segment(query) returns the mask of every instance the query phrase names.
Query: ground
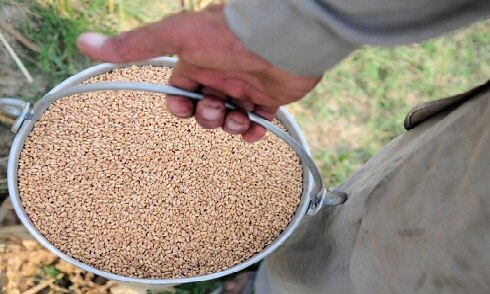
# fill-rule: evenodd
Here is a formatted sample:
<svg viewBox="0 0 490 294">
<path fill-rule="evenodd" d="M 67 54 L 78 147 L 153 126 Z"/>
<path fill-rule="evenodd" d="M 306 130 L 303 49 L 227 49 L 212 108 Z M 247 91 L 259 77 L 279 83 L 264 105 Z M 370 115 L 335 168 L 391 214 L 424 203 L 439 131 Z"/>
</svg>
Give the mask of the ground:
<svg viewBox="0 0 490 294">
<path fill-rule="evenodd" d="M 402 126 L 404 115 L 417 103 L 459 93 L 484 82 L 490 78 L 490 21 L 481 21 L 469 27 L 417 45 L 412 44 L 395 48 L 364 48 L 354 53 L 326 75 L 316 89 L 305 99 L 287 107 L 299 123 L 304 132 L 316 162 L 320 167 L 326 183 L 339 184 L 390 140 L 403 132 Z M 74 40 L 79 33 L 87 29 L 115 32 L 131 28 L 143 23 L 159 19 L 166 13 L 174 12 L 184 8 L 193 9 L 214 1 L 182 1 L 104 0 L 84 1 L 44 0 L 28 1 L 0 0 L 0 19 L 9 23 L 17 30 L 39 46 L 41 52 L 37 53 L 19 44 L 10 34 L 2 32 L 34 77 L 34 83 L 29 85 L 3 46 L 0 46 L 0 97 L 18 97 L 30 101 L 35 101 L 55 85 L 65 78 L 93 63 L 79 55 L 74 46 Z M 64 273 L 60 281 L 62 287 L 73 269 L 57 268 L 59 259 L 47 259 L 33 268 L 34 287 L 43 281 L 49 281 Z M 3 126 L 0 130 L 0 202 L 7 196 L 4 182 L 6 158 L 12 137 L 7 128 Z M 25 237 L 23 230 L 18 228 L 6 237 L 0 232 L 0 243 L 15 246 L 7 250 L 43 250 L 28 242 L 23 244 Z M 185 285 L 178 293 L 208 293 L 214 285 Z M 13 226 L 17 222 L 10 209 L 7 217 L 1 225 Z M 102 285 L 106 282 L 81 273 L 81 277 Z M 4 278 L 0 273 L 0 281 Z"/>
</svg>

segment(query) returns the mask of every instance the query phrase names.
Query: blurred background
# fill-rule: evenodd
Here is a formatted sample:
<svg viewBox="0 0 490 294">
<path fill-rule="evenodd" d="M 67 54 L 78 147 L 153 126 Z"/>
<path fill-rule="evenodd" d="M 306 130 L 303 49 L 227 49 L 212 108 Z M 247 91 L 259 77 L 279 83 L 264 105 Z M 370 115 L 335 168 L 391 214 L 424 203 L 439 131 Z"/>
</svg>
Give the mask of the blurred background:
<svg viewBox="0 0 490 294">
<path fill-rule="evenodd" d="M 402 133 L 404 116 L 415 104 L 463 92 L 490 79 L 490 21 L 487 20 L 423 43 L 394 48 L 364 48 L 354 53 L 327 74 L 322 81 L 308 97 L 287 107 L 300 124 L 311 147 L 316 163 L 320 166 L 326 182 L 332 185 L 341 183 L 389 141 Z M 78 54 L 75 45 L 76 38 L 82 31 L 93 30 L 112 34 L 158 20 L 168 14 L 186 10 L 198 10 L 211 3 L 226 2 L 213 0 L 60 0 L 42 1 L 0 0 L 0 76 L 0 97 L 16 97 L 33 102 L 41 97 L 62 80 L 95 63 Z M 6 126 L 9 119 L 0 116 L 3 125 L 0 129 L 0 285 L 3 293 L 166 293 L 212 293 L 223 281 L 217 281 L 181 286 L 163 291 L 157 291 L 117 284 L 86 273 L 61 261 L 39 246 L 18 223 L 8 199 L 5 171 L 12 135 Z M 26 67 L 24 73 L 18 66 L 19 61 Z M 12 50 L 18 59 L 12 56 Z"/>
</svg>

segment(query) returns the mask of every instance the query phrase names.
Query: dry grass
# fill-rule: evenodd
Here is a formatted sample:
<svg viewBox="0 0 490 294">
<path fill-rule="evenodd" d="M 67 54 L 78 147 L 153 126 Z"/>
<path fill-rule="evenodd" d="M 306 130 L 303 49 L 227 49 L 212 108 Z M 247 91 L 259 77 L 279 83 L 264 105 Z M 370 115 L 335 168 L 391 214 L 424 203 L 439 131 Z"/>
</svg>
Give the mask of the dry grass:
<svg viewBox="0 0 490 294">
<path fill-rule="evenodd" d="M 23 293 L 27 294 L 44 293 L 97 293 L 104 294 L 117 284 L 85 272 L 80 269 L 61 260 L 56 256 L 44 248 L 34 240 L 23 240 L 12 236 L 4 240 L 0 246 L 0 284 L 4 286 L 0 289 L 2 293 L 12 294 Z"/>
</svg>

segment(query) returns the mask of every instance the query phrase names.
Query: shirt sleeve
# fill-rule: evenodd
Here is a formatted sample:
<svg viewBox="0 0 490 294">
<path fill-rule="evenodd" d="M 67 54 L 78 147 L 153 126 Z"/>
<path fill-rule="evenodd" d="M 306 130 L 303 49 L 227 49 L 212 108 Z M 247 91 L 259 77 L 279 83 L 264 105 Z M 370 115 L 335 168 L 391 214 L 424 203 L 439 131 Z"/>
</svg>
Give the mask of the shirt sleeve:
<svg viewBox="0 0 490 294">
<path fill-rule="evenodd" d="M 246 46 L 250 50 L 280 68 L 294 74 L 306 76 L 318 76 L 362 45 L 389 46 L 409 43 L 427 39 L 468 24 L 482 18 L 490 16 L 490 0 L 311 0 L 232 0 L 225 6 L 225 16 L 230 28 Z"/>
</svg>

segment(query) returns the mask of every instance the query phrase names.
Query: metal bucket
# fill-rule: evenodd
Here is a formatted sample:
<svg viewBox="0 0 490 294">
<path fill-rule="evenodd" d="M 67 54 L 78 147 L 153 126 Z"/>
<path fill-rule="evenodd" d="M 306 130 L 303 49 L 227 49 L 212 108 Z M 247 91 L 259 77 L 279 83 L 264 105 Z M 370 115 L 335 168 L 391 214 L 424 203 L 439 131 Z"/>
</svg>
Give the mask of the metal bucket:
<svg viewBox="0 0 490 294">
<path fill-rule="evenodd" d="M 81 262 L 62 252 L 45 238 L 33 224 L 25 212 L 20 199 L 18 188 L 18 165 L 20 154 L 26 139 L 37 121 L 48 108 L 53 101 L 76 92 L 77 85 L 91 77 L 128 65 L 101 64 L 85 70 L 67 79 L 52 90 L 30 108 L 29 103 L 9 98 L 0 99 L 0 111 L 7 115 L 14 117 L 16 121 L 11 130 L 16 134 L 10 151 L 8 166 L 8 189 L 16 213 L 31 234 L 45 247 L 64 260 L 81 268 L 86 271 L 96 274 L 108 279 L 132 283 L 157 284 L 176 284 L 210 280 L 218 278 L 244 269 L 258 262 L 277 249 L 280 245 L 284 243 L 297 227 L 306 214 L 314 214 L 324 205 L 335 205 L 343 203 L 346 199 L 346 195 L 336 190 L 324 189 L 321 177 L 309 154 L 308 146 L 300 129 L 291 115 L 282 107 L 276 117 L 288 131 L 276 134 L 289 144 L 293 144 L 301 159 L 303 167 L 303 190 L 300 203 L 292 220 L 283 232 L 270 244 L 257 254 L 243 262 L 222 271 L 204 275 L 186 278 L 168 279 L 147 279 L 124 276 L 100 270 Z M 178 59 L 162 57 L 139 63 L 136 65 L 174 66 Z M 175 88 L 158 85 L 154 92 L 165 93 L 177 93 Z M 253 114 L 249 114 L 254 121 L 261 120 Z M 190 97 L 199 95 L 181 92 Z M 100 90 L 105 90 L 103 86 Z"/>
</svg>

